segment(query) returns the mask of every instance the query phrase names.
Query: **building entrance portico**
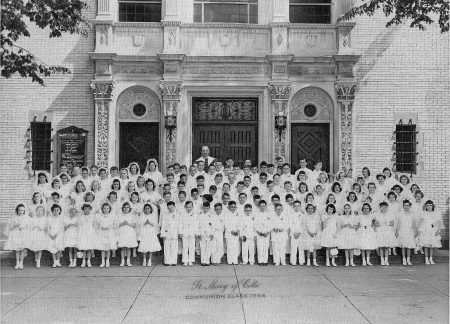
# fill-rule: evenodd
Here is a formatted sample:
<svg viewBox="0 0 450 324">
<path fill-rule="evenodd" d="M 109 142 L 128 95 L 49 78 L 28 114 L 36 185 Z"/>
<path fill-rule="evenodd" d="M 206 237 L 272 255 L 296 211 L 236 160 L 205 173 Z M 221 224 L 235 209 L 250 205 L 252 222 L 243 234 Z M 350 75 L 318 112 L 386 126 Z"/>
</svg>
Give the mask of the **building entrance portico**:
<svg viewBox="0 0 450 324">
<path fill-rule="evenodd" d="M 229 98 L 193 98 L 192 106 L 193 132 L 192 162 L 197 159 L 202 146 L 208 146 L 213 157 L 221 161 L 225 161 L 227 157 L 232 157 L 236 165 L 242 166 L 245 160 L 249 159 L 254 163 L 258 163 L 258 98 L 241 98 L 237 99 Z"/>
</svg>

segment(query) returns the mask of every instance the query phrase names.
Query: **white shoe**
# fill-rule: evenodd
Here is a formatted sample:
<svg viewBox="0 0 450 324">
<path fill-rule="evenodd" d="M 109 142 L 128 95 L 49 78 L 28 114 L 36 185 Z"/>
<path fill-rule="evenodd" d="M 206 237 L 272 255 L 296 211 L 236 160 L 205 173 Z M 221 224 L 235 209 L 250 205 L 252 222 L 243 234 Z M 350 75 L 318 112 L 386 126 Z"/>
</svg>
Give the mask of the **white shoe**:
<svg viewBox="0 0 450 324">
<path fill-rule="evenodd" d="M 275 266 L 279 266 L 281 264 L 275 263 Z"/>
<path fill-rule="evenodd" d="M 418 250 L 415 249 L 414 252 L 415 256 L 416 255 L 418 254 Z"/>
<path fill-rule="evenodd" d="M 347 258 L 345 265 L 345 267 L 348 267 L 349 265 L 349 261 Z"/>
<path fill-rule="evenodd" d="M 52 266 L 54 268 L 58 267 L 57 266 L 56 262 L 54 262 Z"/>
<path fill-rule="evenodd" d="M 306 265 L 308 267 L 312 266 L 311 265 L 310 261 L 308 258 Z"/>
<path fill-rule="evenodd" d="M 92 267 L 90 260 L 88 260 L 87 263 L 87 267 L 90 268 Z"/>
<path fill-rule="evenodd" d="M 424 253 L 423 248 L 420 248 L 419 251 L 419 253 L 423 255 Z"/>
<path fill-rule="evenodd" d="M 128 258 L 127 265 L 128 267 L 132 267 L 132 265 L 129 259 Z"/>
<path fill-rule="evenodd" d="M 189 266 L 193 266 L 193 263 L 191 262 L 188 263 Z"/>
<path fill-rule="evenodd" d="M 433 265 L 435 264 L 431 256 L 429 259 L 430 264 Z"/>
<path fill-rule="evenodd" d="M 332 259 L 331 264 L 333 267 L 337 267 L 337 264 L 336 264 L 334 259 Z"/>
<path fill-rule="evenodd" d="M 385 261 L 382 259 L 381 258 L 380 264 L 381 266 L 385 266 Z"/>
<path fill-rule="evenodd" d="M 77 259 L 75 259 L 77 258 L 73 259 L 73 262 L 72 267 L 76 267 L 77 266 L 76 262 L 77 264 Z"/>
<path fill-rule="evenodd" d="M 326 262 L 326 266 L 329 267 L 330 267 L 330 262 L 328 258 L 327 258 Z"/>
<path fill-rule="evenodd" d="M 19 269 L 22 270 L 23 268 L 23 261 L 21 261 L 19 265 Z"/>
<path fill-rule="evenodd" d="M 119 266 L 122 267 L 125 265 L 125 262 L 123 258 Z"/>
<path fill-rule="evenodd" d="M 403 258 L 402 265 L 405 266 L 407 265 L 406 260 L 407 259 Z"/>
<path fill-rule="evenodd" d="M 350 263 L 350 264 L 352 267 L 356 267 L 356 266 L 352 260 Z"/>
<path fill-rule="evenodd" d="M 362 266 L 366 266 L 366 261 L 363 257 L 362 264 Z"/>
<path fill-rule="evenodd" d="M 147 266 L 147 262 L 146 259 L 143 259 L 143 265 L 144 267 Z"/>
<path fill-rule="evenodd" d="M 386 256 L 385 261 L 385 266 L 389 266 L 390 265 L 388 261 L 388 259 Z"/>
<path fill-rule="evenodd" d="M 18 260 L 16 263 L 15 270 L 18 270 L 20 267 L 20 263 Z"/>
<path fill-rule="evenodd" d="M 39 270 L 40 266 L 40 260 L 39 260 L 37 261 L 36 262 L 36 268 L 38 268 Z"/>
<path fill-rule="evenodd" d="M 110 266 L 110 261 L 108 260 L 106 260 L 105 265 L 105 267 L 109 268 Z"/>
<path fill-rule="evenodd" d="M 316 260 L 313 260 L 313 266 L 318 267 L 319 267 L 318 262 L 317 264 Z"/>
<path fill-rule="evenodd" d="M 182 263 L 184 264 L 182 265 L 187 267 L 188 265 L 188 263 Z"/>
<path fill-rule="evenodd" d="M 411 263 L 409 258 L 407 258 L 407 265 L 412 266 L 412 263 Z"/>
<path fill-rule="evenodd" d="M 367 264 L 368 266 L 372 266 L 372 264 L 371 264 L 369 259 L 367 259 Z"/>
<path fill-rule="evenodd" d="M 425 258 L 425 263 L 426 265 L 430 265 L 430 263 L 428 259 L 429 258 Z"/>
<path fill-rule="evenodd" d="M 57 266 L 60 267 L 62 266 L 60 262 L 61 261 L 57 261 Z"/>
<path fill-rule="evenodd" d="M 84 268 L 86 266 L 86 262 L 87 261 L 83 260 L 81 266 L 81 268 Z"/>
<path fill-rule="evenodd" d="M 102 262 L 100 266 L 98 267 L 103 268 L 105 266 L 105 262 L 103 259 Z"/>
</svg>

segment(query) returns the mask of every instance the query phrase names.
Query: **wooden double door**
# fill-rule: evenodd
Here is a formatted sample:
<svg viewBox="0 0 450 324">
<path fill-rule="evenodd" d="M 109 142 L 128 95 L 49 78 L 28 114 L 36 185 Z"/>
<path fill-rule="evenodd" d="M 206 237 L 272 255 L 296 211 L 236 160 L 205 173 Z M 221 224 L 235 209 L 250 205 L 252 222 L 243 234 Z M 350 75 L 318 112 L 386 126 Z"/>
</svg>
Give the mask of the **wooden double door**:
<svg viewBox="0 0 450 324">
<path fill-rule="evenodd" d="M 258 121 L 257 117 L 258 111 L 258 99 L 252 98 L 241 98 L 237 99 L 229 98 L 193 98 L 193 137 L 192 162 L 201 156 L 201 147 L 206 146 L 210 147 L 210 155 L 220 161 L 225 162 L 227 157 L 233 158 L 235 165 L 243 166 L 245 160 L 249 159 L 254 163 L 258 163 Z"/>
<path fill-rule="evenodd" d="M 132 162 L 138 162 L 142 174 L 144 172 L 148 158 L 154 158 L 159 161 L 159 123 L 122 122 L 119 124 L 120 138 L 119 148 L 120 146 L 119 162 L 120 168 L 127 167 Z"/>
<path fill-rule="evenodd" d="M 314 162 L 319 160 L 323 162 L 322 170 L 330 173 L 330 124 L 320 123 L 315 124 L 303 123 L 293 123 L 291 126 L 291 154 L 292 168 L 295 170 L 299 168 L 299 161 L 302 157 L 306 158 L 308 168 L 313 169 L 314 167 Z"/>
<path fill-rule="evenodd" d="M 193 161 L 199 157 L 200 157 L 201 147 L 207 145 L 210 149 L 210 155 L 219 160 L 225 162 L 226 158 L 230 156 L 233 158 L 235 165 L 242 167 L 245 160 L 249 159 L 253 162 L 257 162 L 257 131 L 256 126 L 233 125 L 223 124 L 216 124 L 212 125 L 195 125 L 194 129 L 193 154 Z"/>
</svg>

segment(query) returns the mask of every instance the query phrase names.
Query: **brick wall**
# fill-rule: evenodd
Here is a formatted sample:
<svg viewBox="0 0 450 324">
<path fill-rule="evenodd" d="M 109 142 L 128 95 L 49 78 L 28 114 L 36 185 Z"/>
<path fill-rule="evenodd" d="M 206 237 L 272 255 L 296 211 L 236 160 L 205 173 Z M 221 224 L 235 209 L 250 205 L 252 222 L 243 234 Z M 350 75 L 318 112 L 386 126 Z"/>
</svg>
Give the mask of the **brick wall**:
<svg viewBox="0 0 450 324">
<path fill-rule="evenodd" d="M 437 25 L 430 26 L 424 31 L 412 29 L 407 25 L 385 28 L 387 19 L 380 13 L 372 17 L 358 17 L 356 21 L 354 45 L 361 56 L 356 71 L 360 84 L 355 105 L 354 167 L 360 174 L 362 167 L 366 166 L 378 173 L 385 165 L 392 166 L 392 138 L 395 113 L 417 113 L 419 127 L 424 139 L 420 157 L 424 164 L 424 168 L 419 175 L 413 177 L 413 181 L 418 183 L 428 199 L 432 199 L 443 214 L 447 230 L 445 236 L 448 244 L 449 195 L 449 153 L 450 123 L 449 80 L 449 50 L 448 33 L 442 35 Z"/>
<path fill-rule="evenodd" d="M 27 130 L 30 126 L 28 117 L 29 111 L 53 112 L 53 120 L 52 127 L 56 130 L 72 125 L 76 125 L 89 131 L 88 144 L 88 164 L 93 163 L 94 104 L 90 83 L 93 78 L 94 66 L 87 53 L 94 51 L 95 32 L 93 28 L 88 28 L 89 36 L 85 37 L 78 35 L 63 34 L 63 37 L 50 39 L 48 30 L 39 29 L 33 23 L 27 22 L 31 37 L 23 39 L 18 45 L 22 46 L 34 54 L 37 58 L 50 65 L 61 65 L 71 69 L 72 74 L 62 75 L 53 75 L 49 78 L 45 78 L 45 87 L 31 81 L 31 79 L 18 76 L 6 80 L 1 77 L 0 102 L 2 117 L 0 121 L 0 170 L 2 177 L 0 184 L 0 192 L 1 218 L 9 217 L 19 201 L 29 202 L 34 179 L 29 179 L 28 172 L 26 168 L 26 150 Z M 91 19 L 95 18 L 96 9 L 93 1 L 86 15 Z M 51 147 L 56 150 L 56 137 Z"/>
</svg>

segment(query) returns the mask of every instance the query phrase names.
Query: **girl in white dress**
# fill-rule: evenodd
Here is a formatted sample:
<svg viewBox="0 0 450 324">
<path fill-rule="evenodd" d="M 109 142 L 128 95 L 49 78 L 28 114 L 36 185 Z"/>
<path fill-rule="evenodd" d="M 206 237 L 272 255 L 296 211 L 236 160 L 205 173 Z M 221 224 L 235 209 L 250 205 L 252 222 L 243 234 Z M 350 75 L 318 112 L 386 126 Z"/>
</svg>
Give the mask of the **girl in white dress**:
<svg viewBox="0 0 450 324">
<path fill-rule="evenodd" d="M 39 172 L 37 176 L 37 183 L 34 185 L 33 190 L 35 192 L 40 192 L 42 196 L 45 196 L 45 193 L 51 188 L 49 182 L 49 177 L 47 173 L 45 172 Z"/>
<path fill-rule="evenodd" d="M 445 228 L 441 215 L 438 211 L 435 211 L 435 206 L 432 200 L 427 200 L 425 203 L 425 210 L 421 212 L 418 221 L 419 245 L 424 248 L 425 256 L 425 264 L 434 264 L 433 259 L 433 248 L 438 248 L 442 247 L 441 240 L 440 231 Z"/>
<path fill-rule="evenodd" d="M 91 191 L 94 195 L 95 197 L 95 201 L 99 204 L 105 202 L 107 193 L 106 191 L 102 189 L 100 182 L 98 180 L 94 180 L 91 184 Z"/>
<path fill-rule="evenodd" d="M 388 203 L 383 201 L 379 205 L 381 211 L 374 215 L 375 219 L 375 224 L 378 245 L 380 258 L 380 264 L 383 266 L 389 266 L 388 258 L 389 252 L 389 248 L 393 248 L 398 245 L 398 241 L 395 235 L 395 229 L 397 225 L 397 219 L 396 214 L 390 211 Z"/>
<path fill-rule="evenodd" d="M 358 214 L 360 210 L 361 206 L 358 200 L 358 198 L 355 192 L 353 191 L 348 192 L 347 201 L 348 202 L 344 203 L 350 205 L 352 211 L 354 215 L 358 215 Z M 340 214 L 343 214 L 343 210 L 342 208 L 342 213 Z"/>
<path fill-rule="evenodd" d="M 28 209 L 30 218 L 35 216 L 37 207 L 42 206 L 44 209 L 44 215 L 48 214 L 47 213 L 47 207 L 44 201 L 42 194 L 39 192 L 34 192 L 32 196 L 31 203 Z"/>
<path fill-rule="evenodd" d="M 136 191 L 135 190 L 136 186 L 134 182 L 130 180 L 128 180 L 125 187 L 125 190 L 121 193 L 120 200 L 121 203 L 128 201 L 129 202 L 131 198 L 131 194 Z"/>
<path fill-rule="evenodd" d="M 141 175 L 140 174 L 137 178 L 136 183 L 136 190 L 141 196 L 145 191 L 146 193 L 145 182 L 145 178 Z"/>
<path fill-rule="evenodd" d="M 102 261 L 100 265 L 101 268 L 106 267 L 110 267 L 110 250 L 117 250 L 116 233 L 116 228 L 117 224 L 115 215 L 111 213 L 112 209 L 108 203 L 104 203 L 101 207 L 101 211 L 97 214 L 96 218 L 95 223 L 97 230 L 97 249 L 101 251 L 101 257 Z"/>
<path fill-rule="evenodd" d="M 319 174 L 317 181 L 320 184 L 324 190 L 324 194 L 327 195 L 330 190 L 331 185 L 329 182 L 329 178 L 327 173 L 323 171 Z"/>
<path fill-rule="evenodd" d="M 403 174 L 404 175 L 401 175 L 399 179 L 399 183 L 402 188 L 404 192 L 406 192 L 410 189 L 410 185 L 411 181 L 409 177 L 407 175 Z"/>
<path fill-rule="evenodd" d="M 134 248 L 138 246 L 137 238 L 135 229 L 137 225 L 136 222 L 136 217 L 134 213 L 131 213 L 131 207 L 129 202 L 125 202 L 122 206 L 122 212 L 118 218 L 119 235 L 118 247 L 121 248 L 121 262 L 120 266 L 123 267 L 125 264 L 125 254 L 127 258 L 127 266 L 131 267 L 131 248 Z"/>
<path fill-rule="evenodd" d="M 82 204 L 83 206 L 84 196 L 85 191 L 86 193 L 86 188 L 83 182 L 83 181 L 80 180 L 76 182 L 75 187 L 75 191 L 70 194 L 71 202 L 71 204 L 78 208 L 81 208 Z"/>
<path fill-rule="evenodd" d="M 78 230 L 78 215 L 79 211 L 74 205 L 69 208 L 68 214 L 63 218 L 64 232 L 64 248 L 68 248 L 69 252 L 69 256 L 70 262 L 69 267 L 76 267 L 76 262 Z"/>
<path fill-rule="evenodd" d="M 143 253 L 143 266 L 152 266 L 152 252 L 161 251 L 161 246 L 157 235 L 160 233 L 160 228 L 158 224 L 158 214 L 157 210 L 153 208 L 150 204 L 145 204 L 143 208 L 143 213 L 139 220 L 139 238 L 140 242 L 138 252 Z M 149 253 L 148 260 L 148 264 L 146 260 L 147 252 Z"/>
<path fill-rule="evenodd" d="M 146 191 L 146 192 L 141 195 L 141 199 L 143 203 L 149 203 L 155 206 L 159 206 L 160 203 L 162 199 L 162 197 L 157 191 L 156 183 L 151 179 L 147 179 L 145 183 Z"/>
<path fill-rule="evenodd" d="M 329 267 L 330 265 L 330 250 L 333 248 L 337 248 L 338 244 L 338 237 L 340 228 L 340 224 L 338 215 L 336 211 L 336 207 L 332 204 L 328 204 L 326 207 L 326 213 L 322 217 L 322 226 L 323 230 L 321 236 L 321 246 L 326 248 L 326 266 Z M 335 259 L 336 255 L 332 255 L 331 258 L 332 258 L 331 265 L 336 267 Z"/>
<path fill-rule="evenodd" d="M 358 248 L 357 230 L 358 228 L 358 218 L 353 212 L 350 204 L 348 203 L 343 206 L 343 214 L 340 218 L 340 223 L 341 229 L 339 233 L 338 246 L 339 249 L 344 249 L 345 251 L 346 262 L 345 265 L 346 267 L 350 266 L 355 267 L 353 259 L 354 253 L 354 249 Z"/>
<path fill-rule="evenodd" d="M 91 260 L 92 250 L 96 248 L 96 238 L 95 221 L 95 217 L 92 213 L 92 206 L 89 204 L 84 204 L 82 207 L 83 214 L 79 216 L 79 228 L 77 240 L 77 246 L 78 250 L 82 251 L 82 262 L 81 267 L 92 267 Z"/>
<path fill-rule="evenodd" d="M 135 183 L 137 182 L 138 175 L 139 177 L 140 175 L 140 170 L 139 165 L 135 162 L 131 162 L 127 168 L 128 172 L 128 178 Z"/>
<path fill-rule="evenodd" d="M 61 208 L 58 204 L 53 204 L 51 208 L 51 214 L 47 218 L 46 231 L 48 236 L 47 243 L 47 250 L 52 254 L 53 262 L 53 268 L 61 267 L 60 259 L 61 253 L 64 249 L 64 231 L 63 222 L 61 214 Z"/>
<path fill-rule="evenodd" d="M 308 187 L 306 183 L 305 182 L 301 182 L 300 184 L 299 182 L 298 190 L 297 194 L 295 198 L 297 201 L 297 199 L 302 202 L 304 202 L 307 194 L 309 193 L 308 191 Z"/>
<path fill-rule="evenodd" d="M 377 247 L 376 235 L 375 231 L 373 227 L 373 222 L 374 218 L 372 212 L 372 208 L 369 203 L 364 203 L 362 206 L 362 214 L 359 218 L 359 227 L 357 231 L 359 246 L 361 250 L 362 260 L 362 265 L 364 266 L 368 265 L 371 266 L 370 258 L 371 250 L 375 250 Z"/>
<path fill-rule="evenodd" d="M 10 219 L 6 228 L 5 233 L 8 237 L 5 243 L 4 249 L 7 250 L 16 252 L 16 264 L 15 269 L 23 269 L 23 260 L 25 256 L 26 240 L 29 233 L 28 229 L 31 219 L 26 213 L 26 208 L 24 204 L 18 204 L 15 209 L 15 213 Z"/>
<path fill-rule="evenodd" d="M 343 190 L 342 184 L 338 182 L 334 182 L 331 187 L 331 189 L 330 193 L 334 194 L 335 200 L 336 198 L 335 207 L 339 209 L 337 210 L 340 211 L 341 210 L 341 206 L 346 202 L 346 194 Z"/>
<path fill-rule="evenodd" d="M 86 189 L 91 187 L 91 183 L 93 179 L 89 176 L 89 168 L 88 168 L 85 166 L 84 165 L 81 169 L 81 176 L 78 180 L 77 178 L 78 181 L 82 181 Z"/>
<path fill-rule="evenodd" d="M 411 204 L 409 200 L 403 200 L 403 209 L 400 213 L 398 219 L 397 235 L 399 243 L 398 246 L 402 248 L 403 265 L 413 265 L 410 261 L 411 249 L 414 249 L 416 247 L 416 243 L 415 239 L 418 235 L 416 226 L 415 221 L 415 214 L 410 211 Z"/>
<path fill-rule="evenodd" d="M 135 229 L 137 238 L 139 244 L 139 226 L 138 226 L 141 215 L 142 214 L 143 206 L 140 200 L 140 196 L 139 196 L 138 192 L 135 191 L 130 194 L 130 206 L 133 214 L 135 214 L 136 223 L 137 225 Z M 137 257 L 137 249 L 133 247 L 132 254 L 133 252 L 133 257 Z"/>
<path fill-rule="evenodd" d="M 398 181 L 392 176 L 392 172 L 390 168 L 386 167 L 383 170 L 383 174 L 384 174 L 386 178 L 385 182 L 388 187 L 388 188 L 392 188 L 395 184 L 398 184 Z"/>
<path fill-rule="evenodd" d="M 366 197 L 366 193 L 362 191 L 362 188 L 360 184 L 358 183 L 354 183 L 352 186 L 352 190 L 356 195 L 357 196 L 357 200 L 361 205 L 363 201 L 364 201 Z M 355 210 L 352 211 L 355 212 Z"/>
<path fill-rule="evenodd" d="M 317 267 L 319 266 L 316 260 L 316 250 L 321 248 L 321 233 L 322 229 L 320 216 L 315 212 L 315 207 L 311 204 L 306 205 L 306 213 L 303 222 L 302 227 L 304 231 L 301 236 L 302 244 L 303 248 L 307 251 L 307 266 L 311 266 L 310 257 L 312 252 L 313 256 L 313 265 Z"/>
<path fill-rule="evenodd" d="M 156 190 L 158 191 L 160 186 L 164 183 L 164 178 L 162 174 L 158 169 L 158 164 L 156 160 L 157 159 L 150 159 L 147 161 L 147 165 L 144 174 L 143 174 L 145 179 L 151 179 L 155 182 L 156 186 Z"/>
<path fill-rule="evenodd" d="M 124 168 L 123 167 L 120 171 L 119 175 L 119 179 L 118 180 L 120 181 L 122 190 L 125 190 L 126 187 L 129 181 L 130 181 L 128 177 L 128 169 Z"/>
<path fill-rule="evenodd" d="M 35 215 L 31 218 L 29 236 L 28 243 L 26 247 L 35 253 L 36 268 L 40 268 L 40 262 L 43 250 L 46 250 L 47 246 L 47 235 L 45 231 L 46 229 L 47 218 L 45 214 L 45 208 L 42 206 L 38 206 L 35 211 Z"/>
</svg>

